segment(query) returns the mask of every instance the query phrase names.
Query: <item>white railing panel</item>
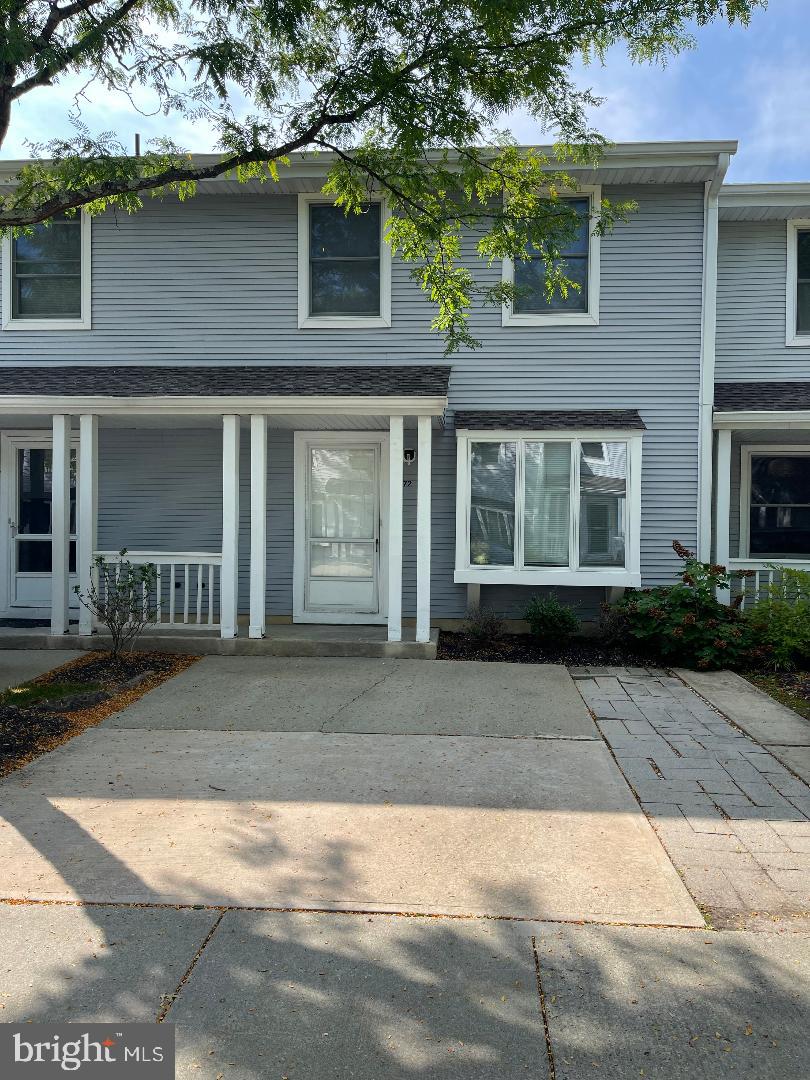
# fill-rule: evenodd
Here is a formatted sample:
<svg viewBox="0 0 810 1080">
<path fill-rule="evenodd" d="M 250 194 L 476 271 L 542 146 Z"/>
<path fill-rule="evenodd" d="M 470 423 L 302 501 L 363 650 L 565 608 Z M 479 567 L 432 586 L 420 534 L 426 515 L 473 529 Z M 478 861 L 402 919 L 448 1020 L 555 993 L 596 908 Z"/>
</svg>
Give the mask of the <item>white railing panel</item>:
<svg viewBox="0 0 810 1080">
<path fill-rule="evenodd" d="M 153 612 L 153 624 L 159 626 L 184 625 L 219 625 L 219 591 L 221 584 L 222 556 L 220 552 L 179 552 L 128 550 L 123 556 L 117 551 L 98 551 L 93 554 L 115 568 L 115 577 L 119 577 L 121 563 L 128 562 L 134 566 L 152 564 L 156 569 L 156 580 L 150 596 L 144 587 L 143 598 L 144 607 Z"/>
<path fill-rule="evenodd" d="M 731 600 L 739 599 L 739 606 L 743 610 L 757 602 L 761 598 L 768 596 L 770 588 L 780 583 L 781 579 L 780 568 L 786 568 L 810 571 L 810 562 L 806 561 L 781 560 L 777 563 L 759 560 L 733 559 L 728 562 L 728 569 L 731 579 Z M 740 578 L 736 576 L 739 571 L 749 571 L 748 575 Z"/>
</svg>

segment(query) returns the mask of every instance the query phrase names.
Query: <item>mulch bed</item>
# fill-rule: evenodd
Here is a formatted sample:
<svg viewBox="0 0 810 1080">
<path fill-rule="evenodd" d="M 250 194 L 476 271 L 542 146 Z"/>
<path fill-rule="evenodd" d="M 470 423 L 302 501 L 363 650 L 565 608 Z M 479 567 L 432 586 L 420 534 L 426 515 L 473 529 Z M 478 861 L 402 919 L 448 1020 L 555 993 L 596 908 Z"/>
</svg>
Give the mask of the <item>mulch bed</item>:
<svg viewBox="0 0 810 1080">
<path fill-rule="evenodd" d="M 107 652 L 90 652 L 24 684 L 31 687 L 68 683 L 76 688 L 64 701 L 37 702 L 21 706 L 14 704 L 13 695 L 8 692 L 0 695 L 0 777 L 19 768 L 131 704 L 150 690 L 189 667 L 199 657 L 149 652 L 133 652 L 114 661 Z"/>
<path fill-rule="evenodd" d="M 781 703 L 787 706 L 806 718 L 810 720 L 810 672 L 805 671 L 798 672 L 760 673 L 744 672 L 746 678 Z"/>
<path fill-rule="evenodd" d="M 657 666 L 650 658 L 619 644 L 609 645 L 595 639 L 574 639 L 567 644 L 559 647 L 541 647 L 529 634 L 507 634 L 494 642 L 476 643 L 465 634 L 445 631 L 440 631 L 438 647 L 438 659 L 448 660 L 506 662 L 530 664 L 559 664 L 576 667 L 626 666 L 642 667 Z"/>
</svg>

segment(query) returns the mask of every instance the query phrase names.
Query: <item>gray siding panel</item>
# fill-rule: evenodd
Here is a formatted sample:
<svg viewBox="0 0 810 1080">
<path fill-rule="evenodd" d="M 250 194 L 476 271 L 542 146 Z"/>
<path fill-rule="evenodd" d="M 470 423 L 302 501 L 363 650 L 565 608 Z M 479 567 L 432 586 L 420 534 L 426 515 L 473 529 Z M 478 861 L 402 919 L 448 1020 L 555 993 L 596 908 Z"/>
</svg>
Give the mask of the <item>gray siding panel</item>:
<svg viewBox="0 0 810 1080">
<path fill-rule="evenodd" d="M 717 353 L 717 382 L 800 380 L 810 379 L 810 346 L 786 347 L 786 258 L 787 230 L 785 221 L 759 222 L 721 222 L 719 231 Z"/>
<path fill-rule="evenodd" d="M 676 563 L 670 545 L 674 536 L 693 546 L 696 534 L 698 417 L 703 209 L 701 186 L 650 186 L 605 189 L 610 199 L 636 199 L 639 210 L 602 242 L 600 326 L 502 328 L 500 310 L 476 310 L 470 322 L 482 348 L 454 356 L 447 431 L 435 436 L 433 534 L 434 612 L 447 618 L 464 613 L 465 588 L 454 584 L 455 448 L 452 409 L 637 409 L 647 427 L 644 437 L 642 569 L 645 582 L 670 581 Z M 443 362 L 442 343 L 429 328 L 432 309 L 401 263 L 394 262 L 392 328 L 372 331 L 298 330 L 297 325 L 296 199 L 289 196 L 227 197 L 151 204 L 136 216 L 108 213 L 93 225 L 93 331 L 66 333 L 8 332 L 0 334 L 0 360 L 12 363 L 76 362 L 386 364 Z M 157 546 L 176 535 L 181 547 L 200 547 L 219 534 L 220 435 L 134 431 L 135 456 L 116 450 L 113 465 L 104 465 L 105 537 L 137 535 L 137 546 Z M 292 539 L 292 436 L 277 432 L 270 439 L 268 595 L 271 613 L 289 613 Z M 406 491 L 405 613 L 413 605 L 415 482 Z M 247 555 L 247 458 L 243 458 L 243 553 Z M 496 281 L 501 269 L 474 262 L 481 280 Z M 122 432 L 104 431 L 102 447 L 125 442 Z M 194 536 L 197 519 L 186 501 L 200 498 L 200 533 Z M 179 503 L 165 490 L 187 487 Z M 165 463 L 177 458 L 176 475 Z M 246 558 L 241 587 L 246 589 Z"/>
</svg>

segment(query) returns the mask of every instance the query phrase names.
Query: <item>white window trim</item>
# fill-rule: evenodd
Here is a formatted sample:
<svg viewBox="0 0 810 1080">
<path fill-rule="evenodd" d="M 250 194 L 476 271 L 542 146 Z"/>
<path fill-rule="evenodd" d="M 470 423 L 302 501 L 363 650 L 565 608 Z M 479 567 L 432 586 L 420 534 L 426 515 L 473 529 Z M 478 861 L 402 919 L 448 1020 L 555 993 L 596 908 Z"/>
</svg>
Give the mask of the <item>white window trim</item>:
<svg viewBox="0 0 810 1080">
<path fill-rule="evenodd" d="M 810 333 L 797 333 L 798 250 L 798 232 L 803 231 L 810 231 L 810 219 L 789 219 L 787 223 L 787 244 L 786 287 L 786 346 L 810 348 Z"/>
<path fill-rule="evenodd" d="M 391 326 L 391 248 L 384 238 L 385 225 L 388 214 L 386 200 L 381 196 L 370 195 L 368 201 L 381 203 L 380 274 L 380 316 L 311 316 L 309 309 L 310 283 L 309 278 L 309 205 L 314 204 L 330 204 L 331 200 L 321 194 L 299 193 L 298 198 L 298 325 L 300 329 L 365 329 L 386 328 Z"/>
<path fill-rule="evenodd" d="M 588 253 L 588 282 L 587 295 L 588 303 L 587 312 L 514 313 L 511 303 L 504 304 L 502 311 L 502 326 L 542 326 L 599 325 L 600 271 L 601 241 L 600 235 L 593 233 L 591 224 Z M 583 185 L 574 192 L 564 194 L 566 198 L 575 198 L 585 196 L 589 197 L 589 211 L 592 223 L 594 214 L 601 204 L 601 185 Z M 503 262 L 502 277 L 504 283 L 512 284 L 514 280 L 514 261 L 506 258 Z"/>
<path fill-rule="evenodd" d="M 457 434 L 456 534 L 456 557 L 454 579 L 455 583 L 640 587 L 640 552 L 642 435 L 638 430 L 574 431 L 476 430 L 458 429 Z M 469 560 L 469 524 L 471 503 L 470 443 L 487 441 L 498 442 L 519 440 L 572 442 L 615 441 L 627 442 L 628 448 L 627 471 L 627 504 L 626 567 L 613 569 L 560 567 L 527 568 L 472 566 Z M 579 497 L 579 473 L 578 463 L 572 474 L 570 556 L 575 557 L 580 512 Z M 517 478 L 515 517 L 516 529 L 522 529 L 523 479 L 519 474 Z"/>
<path fill-rule="evenodd" d="M 80 286 L 81 298 L 81 316 L 77 318 L 39 319 L 12 318 L 12 237 L 8 231 L 2 238 L 2 305 L 3 315 L 2 330 L 7 331 L 49 331 L 88 330 L 92 328 L 91 311 L 91 284 L 92 278 L 91 255 L 91 216 L 84 212 L 80 212 L 81 222 L 81 282 Z"/>
<path fill-rule="evenodd" d="M 751 559 L 763 565 L 768 563 L 801 567 L 810 567 L 810 555 L 806 559 L 798 558 L 784 558 L 759 554 L 750 556 L 750 517 L 749 513 L 751 492 L 751 456 L 766 454 L 772 456 L 806 456 L 810 459 L 810 444 L 786 445 L 782 444 L 744 444 L 741 448 L 740 477 L 739 553 L 737 561 Z"/>
</svg>

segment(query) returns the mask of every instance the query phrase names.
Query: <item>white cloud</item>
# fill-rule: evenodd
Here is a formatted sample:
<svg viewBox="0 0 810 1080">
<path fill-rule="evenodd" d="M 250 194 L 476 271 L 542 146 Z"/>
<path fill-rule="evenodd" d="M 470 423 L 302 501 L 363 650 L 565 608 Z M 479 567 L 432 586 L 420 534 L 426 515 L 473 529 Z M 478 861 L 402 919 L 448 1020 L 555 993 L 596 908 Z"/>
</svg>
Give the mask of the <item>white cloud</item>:
<svg viewBox="0 0 810 1080">
<path fill-rule="evenodd" d="M 806 177 L 810 171 L 810 72 L 806 62 L 787 55 L 783 63 L 765 64 L 755 61 L 749 66 L 741 82 L 740 91 L 747 105 L 748 123 L 743 137 L 735 171 L 735 179 L 761 179 L 769 177 L 784 179 Z"/>
</svg>

